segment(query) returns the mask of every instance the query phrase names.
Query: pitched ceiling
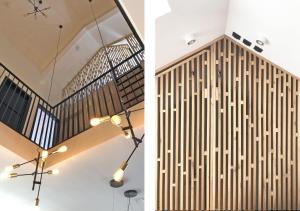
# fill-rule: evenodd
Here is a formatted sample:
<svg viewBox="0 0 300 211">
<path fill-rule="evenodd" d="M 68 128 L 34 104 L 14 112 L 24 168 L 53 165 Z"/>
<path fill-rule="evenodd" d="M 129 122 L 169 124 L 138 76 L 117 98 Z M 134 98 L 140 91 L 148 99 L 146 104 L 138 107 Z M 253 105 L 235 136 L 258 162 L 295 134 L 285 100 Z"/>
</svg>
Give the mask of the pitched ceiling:
<svg viewBox="0 0 300 211">
<path fill-rule="evenodd" d="M 109 210 L 127 210 L 128 201 L 123 194 L 127 189 L 136 189 L 139 193 L 137 197 L 132 200 L 130 210 L 143 211 L 144 189 L 144 167 L 143 160 L 144 148 L 142 144 L 133 156 L 126 170 L 125 179 L 125 183 L 123 187 L 116 189 L 110 187 L 109 182 L 113 173 L 120 164 L 129 154 L 134 146 L 131 140 L 124 139 L 124 137 L 117 137 L 108 141 L 56 165 L 51 167 L 51 169 L 60 169 L 60 174 L 56 176 L 45 175 L 41 189 L 40 202 L 41 211 L 67 211 L 71 210 L 78 211 L 86 210 L 90 211 Z M 22 177 L 12 180 L 0 180 L 0 210 L 19 211 L 32 211 L 36 192 L 31 192 L 32 177 Z M 6 166 L 16 162 L 24 162 L 24 160 L 11 152 L 0 146 L 0 170 Z M 26 172 L 33 172 L 34 165 L 25 166 L 18 170 L 19 173 Z M 143 128 L 141 127 L 136 129 L 137 136 L 141 136 L 143 132 Z"/>
<path fill-rule="evenodd" d="M 214 0 L 191 0 L 187 2 L 172 0 L 168 0 L 171 10 L 171 12 L 157 19 L 156 30 L 156 69 L 158 70 L 173 62 L 175 60 L 199 48 L 217 37 L 225 34 L 229 36 L 235 31 L 253 43 L 251 47 L 252 50 L 256 40 L 264 35 L 268 39 L 268 43 L 263 47 L 264 50 L 261 55 L 276 64 L 299 77 L 300 77 L 300 61 L 298 58 L 300 47 L 300 29 L 299 24 L 300 14 L 298 10 L 300 7 L 300 1 L 288 0 L 284 1 L 260 0 L 226 0 L 222 1 Z M 193 34 L 197 40 L 195 44 L 190 46 L 186 45 L 184 38 L 188 34 Z"/>
<path fill-rule="evenodd" d="M 88 0 L 73 1 L 75 0 L 62 0 L 58 1 L 54 0 L 43 0 L 43 7 L 51 6 L 51 9 L 45 12 L 49 16 L 46 18 L 39 16 L 36 21 L 33 16 L 24 17 L 24 14 L 33 10 L 32 5 L 26 0 L 5 0 L 0 2 L 0 19 L 1 33 L 12 43 L 16 46 L 18 50 L 24 54 L 39 70 L 43 71 L 51 61 L 55 54 L 57 41 L 58 25 L 60 24 L 64 25 L 63 34 L 60 49 L 63 49 L 78 33 L 81 29 L 93 20 L 90 9 Z M 95 12 L 97 17 L 101 17 L 110 11 L 116 6 L 113 0 L 94 0 L 93 3 Z"/>
</svg>

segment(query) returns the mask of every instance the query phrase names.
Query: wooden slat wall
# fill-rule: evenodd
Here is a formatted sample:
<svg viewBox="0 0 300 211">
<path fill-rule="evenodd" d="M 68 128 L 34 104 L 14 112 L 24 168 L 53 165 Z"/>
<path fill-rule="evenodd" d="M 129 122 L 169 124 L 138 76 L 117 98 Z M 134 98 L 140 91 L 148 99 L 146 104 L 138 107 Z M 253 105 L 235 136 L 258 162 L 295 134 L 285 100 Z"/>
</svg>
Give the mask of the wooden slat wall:
<svg viewBox="0 0 300 211">
<path fill-rule="evenodd" d="M 215 42 L 208 48 L 157 75 L 157 108 L 158 118 L 157 137 L 158 141 L 157 158 L 157 210 L 174 210 L 233 209 L 237 210 L 246 209 L 266 210 L 271 209 L 300 209 L 300 164 L 299 160 L 300 152 L 299 134 L 300 130 L 300 88 L 299 79 L 237 44 L 226 37 Z"/>
</svg>

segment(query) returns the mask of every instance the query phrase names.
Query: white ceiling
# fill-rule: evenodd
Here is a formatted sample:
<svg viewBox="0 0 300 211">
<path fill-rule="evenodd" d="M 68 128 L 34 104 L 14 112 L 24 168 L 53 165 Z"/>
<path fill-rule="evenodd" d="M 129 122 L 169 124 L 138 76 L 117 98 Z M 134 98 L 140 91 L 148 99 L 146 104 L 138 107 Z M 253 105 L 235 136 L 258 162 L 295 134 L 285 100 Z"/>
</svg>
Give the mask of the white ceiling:
<svg viewBox="0 0 300 211">
<path fill-rule="evenodd" d="M 16 0 L 10 1 L 4 0 L 3 2 L 0 0 L 0 61 L 21 78 L 42 96 L 46 97 L 48 93 L 56 46 L 57 41 L 58 23 L 65 23 L 62 33 L 62 38 L 54 78 L 54 84 L 50 101 L 53 104 L 61 100 L 62 89 L 86 63 L 96 52 L 101 46 L 96 24 L 92 19 L 88 1 L 77 1 L 65 0 L 57 2 L 53 0 L 42 1 L 47 5 L 51 5 L 52 9 L 48 12 L 48 18 L 40 17 L 35 21 L 32 17 L 24 18 L 23 13 L 31 8 L 27 0 L 22 0 L 22 3 Z M 132 32 L 116 6 L 113 0 L 98 0 L 93 2 L 96 14 L 100 15 L 98 19 L 99 26 L 103 36 L 105 44 L 110 43 Z M 41 44 L 42 40 L 45 43 Z"/>
<path fill-rule="evenodd" d="M 130 161 L 129 165 L 126 170 L 124 186 L 118 189 L 114 189 L 109 186 L 109 182 L 114 172 L 119 166 L 121 161 L 127 158 L 134 146 L 132 142 L 121 137 L 117 137 L 104 143 L 51 167 L 51 169 L 58 168 L 61 174 L 54 176 L 46 175 L 43 180 L 44 181 L 41 189 L 40 202 L 40 211 L 47 211 L 118 211 L 127 209 L 128 201 L 123 194 L 127 189 L 137 189 L 139 193 L 137 197 L 131 200 L 131 211 L 142 211 L 144 202 L 144 162 L 143 158 L 144 150 L 143 143 L 138 149 Z M 35 192 L 31 192 L 32 182 L 31 176 L 0 181 L 0 210 L 11 211 L 32 211 L 34 207 Z M 0 170 L 10 164 L 24 161 L 20 157 L 0 146 Z M 19 169 L 20 173 L 27 172 L 31 172 L 34 168 L 33 164 Z M 140 137 L 143 132 L 143 128 L 139 128 L 135 130 Z"/>
<path fill-rule="evenodd" d="M 168 0 L 171 10 L 171 12 L 158 18 L 156 22 L 156 69 L 168 64 L 179 58 L 200 47 L 214 39 L 224 34 L 225 30 L 227 14 L 228 0 L 190 0 L 186 1 Z M 191 46 L 187 46 L 184 39 L 187 34 L 192 34 L 197 38 L 197 42 Z"/>
<path fill-rule="evenodd" d="M 269 42 L 264 48 L 262 55 L 276 64 L 299 77 L 300 77 L 300 62 L 299 58 L 300 44 L 300 23 L 299 25 L 300 15 L 299 9 L 300 7 L 300 1 L 292 0 L 242 0 L 230 0 L 226 30 L 226 35 L 231 35 L 232 31 L 235 31 L 244 37 L 253 42 L 260 36 L 262 35 L 267 37 Z"/>
<path fill-rule="evenodd" d="M 84 27 L 68 45 L 59 53 L 58 57 L 55 72 L 54 79 L 55 86 L 53 90 L 53 94 L 50 100 L 53 104 L 57 103 L 61 100 L 61 96 L 62 90 L 90 59 L 92 58 L 102 45 L 100 41 L 99 35 L 96 24 L 93 22 L 88 25 Z M 108 44 L 125 36 L 126 35 L 131 33 L 131 31 L 122 15 L 121 14 L 118 9 L 115 9 L 109 13 L 98 20 L 99 25 L 104 42 L 104 44 Z M 43 80 L 39 81 L 41 86 L 49 87 L 49 83 L 53 67 L 53 60 L 43 72 Z"/>
<path fill-rule="evenodd" d="M 171 63 L 175 60 L 204 45 L 219 36 L 226 34 L 229 36 L 235 31 L 252 42 L 253 44 L 257 38 L 262 35 L 267 37 L 269 42 L 265 47 L 261 55 L 299 77 L 300 75 L 300 61 L 298 57 L 300 49 L 300 28 L 299 26 L 300 14 L 299 10 L 300 6 L 300 1 L 290 0 L 226 0 L 222 1 L 216 0 L 194 0 L 184 1 L 168 0 L 171 8 L 171 12 L 157 19 L 156 30 L 156 70 Z M 188 47 L 185 43 L 184 38 L 188 34 L 195 34 L 197 41 L 194 45 Z"/>
<path fill-rule="evenodd" d="M 93 19 L 90 8 L 89 2 L 84 0 L 59 0 L 43 0 L 40 8 L 45 8 L 51 6 L 50 10 L 44 12 L 49 16 L 46 18 L 39 16 L 36 21 L 33 16 L 24 17 L 24 14 L 33 11 L 33 6 L 26 0 L 0 0 L 0 18 L 1 32 L 5 35 L 7 39 L 15 45 L 19 51 L 25 54 L 27 58 L 41 70 L 43 70 L 50 62 L 54 56 L 56 51 L 56 47 L 58 26 L 60 24 L 64 25 L 61 41 L 60 49 L 64 49 L 67 45 L 85 25 L 89 24 Z M 96 16 L 101 17 L 116 7 L 114 0 L 97 0 L 92 2 Z"/>
</svg>

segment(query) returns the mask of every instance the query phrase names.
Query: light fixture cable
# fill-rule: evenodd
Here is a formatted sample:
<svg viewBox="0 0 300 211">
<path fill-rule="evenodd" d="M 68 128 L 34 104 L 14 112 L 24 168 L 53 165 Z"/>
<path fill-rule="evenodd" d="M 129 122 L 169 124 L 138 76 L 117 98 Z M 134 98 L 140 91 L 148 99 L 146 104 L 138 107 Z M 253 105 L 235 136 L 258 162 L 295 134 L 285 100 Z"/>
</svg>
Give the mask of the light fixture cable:
<svg viewBox="0 0 300 211">
<path fill-rule="evenodd" d="M 63 29 L 63 25 L 59 25 L 59 31 L 57 43 L 56 48 L 56 54 L 54 59 L 54 63 L 51 76 L 50 84 L 49 93 L 48 95 L 47 102 L 49 102 L 50 97 L 53 85 L 53 82 L 54 76 L 57 60 L 59 50 L 59 46 L 61 38 L 62 30 Z"/>
</svg>

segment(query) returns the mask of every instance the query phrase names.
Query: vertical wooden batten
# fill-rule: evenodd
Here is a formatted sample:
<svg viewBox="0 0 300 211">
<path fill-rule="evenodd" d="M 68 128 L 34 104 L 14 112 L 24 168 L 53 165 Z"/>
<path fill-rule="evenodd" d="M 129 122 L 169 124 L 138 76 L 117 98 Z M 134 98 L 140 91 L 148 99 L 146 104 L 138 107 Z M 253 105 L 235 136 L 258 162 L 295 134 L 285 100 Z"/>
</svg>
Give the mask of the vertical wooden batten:
<svg viewBox="0 0 300 211">
<path fill-rule="evenodd" d="M 199 52 L 162 72 L 157 75 L 157 106 L 158 118 L 157 135 L 158 139 L 157 160 L 157 210 L 195 210 L 256 209 L 261 210 L 284 209 L 300 209 L 299 191 L 300 187 L 300 145 L 299 141 L 300 127 L 300 87 L 298 78 L 233 41 L 227 37 L 217 40 Z"/>
</svg>

